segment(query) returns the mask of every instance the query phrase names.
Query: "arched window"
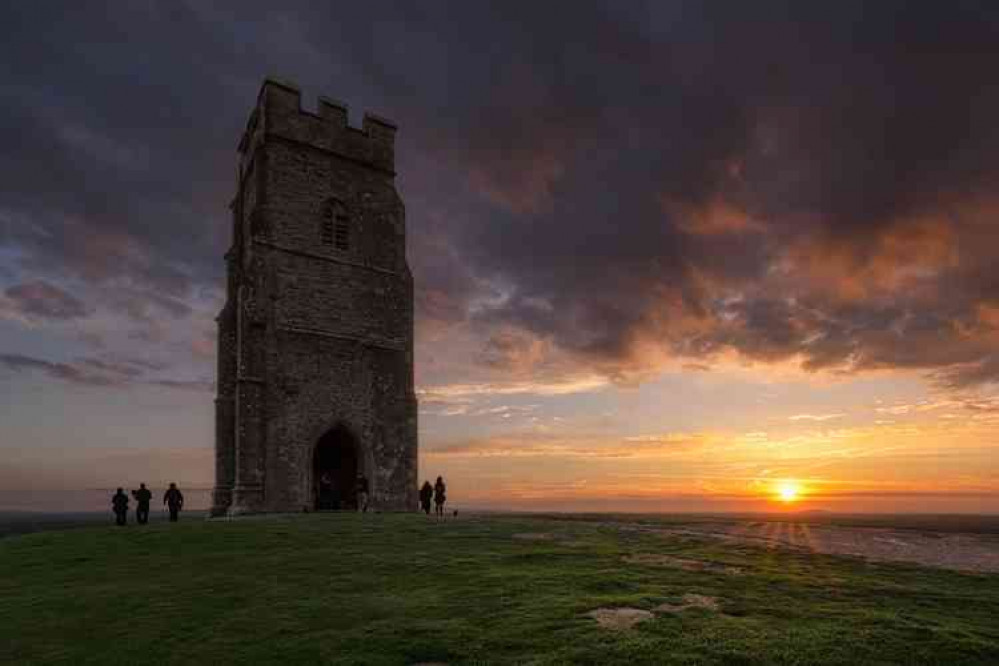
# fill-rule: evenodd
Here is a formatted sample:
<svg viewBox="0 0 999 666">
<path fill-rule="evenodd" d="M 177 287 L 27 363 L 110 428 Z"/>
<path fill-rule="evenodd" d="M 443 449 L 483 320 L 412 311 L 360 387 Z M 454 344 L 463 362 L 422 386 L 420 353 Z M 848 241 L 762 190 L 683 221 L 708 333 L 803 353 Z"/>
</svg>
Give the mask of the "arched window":
<svg viewBox="0 0 999 666">
<path fill-rule="evenodd" d="M 345 211 L 341 210 L 336 214 L 335 221 L 335 247 L 339 250 L 349 250 L 349 221 Z"/>
<path fill-rule="evenodd" d="M 332 216 L 328 213 L 323 216 L 321 232 L 321 240 L 324 245 L 332 245 L 334 240 L 333 221 Z"/>
<path fill-rule="evenodd" d="M 344 251 L 350 248 L 350 238 L 349 217 L 343 203 L 335 199 L 331 199 L 328 203 L 323 216 L 321 231 L 321 240 L 324 245 L 332 245 L 338 250 Z"/>
</svg>

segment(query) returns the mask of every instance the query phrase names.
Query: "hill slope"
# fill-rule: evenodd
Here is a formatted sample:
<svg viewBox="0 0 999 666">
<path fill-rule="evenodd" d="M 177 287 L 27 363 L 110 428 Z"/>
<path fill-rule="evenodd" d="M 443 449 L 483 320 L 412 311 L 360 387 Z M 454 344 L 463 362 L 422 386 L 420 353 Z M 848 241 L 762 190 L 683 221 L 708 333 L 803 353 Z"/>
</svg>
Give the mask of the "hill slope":
<svg viewBox="0 0 999 666">
<path fill-rule="evenodd" d="M 414 515 L 358 515 L 350 514 L 252 518 L 230 522 L 185 521 L 178 524 L 97 528 L 33 534 L 0 540 L 0 663 L 319 663 L 408 664 L 420 662 L 559 663 L 998 663 L 999 655 L 999 576 L 972 575 L 660 535 L 621 523 L 510 516 L 474 517 L 438 524 Z M 628 607 L 641 622 L 628 629 L 602 629 L 588 613 L 594 609 Z"/>
</svg>

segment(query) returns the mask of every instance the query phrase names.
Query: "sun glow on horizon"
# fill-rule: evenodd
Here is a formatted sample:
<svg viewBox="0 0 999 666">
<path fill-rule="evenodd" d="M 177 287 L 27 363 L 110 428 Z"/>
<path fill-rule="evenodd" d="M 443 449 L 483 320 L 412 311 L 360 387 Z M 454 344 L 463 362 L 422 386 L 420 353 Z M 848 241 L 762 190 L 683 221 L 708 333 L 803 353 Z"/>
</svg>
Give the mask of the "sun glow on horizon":
<svg viewBox="0 0 999 666">
<path fill-rule="evenodd" d="M 777 497 L 781 502 L 790 504 L 800 499 L 802 492 L 801 484 L 795 480 L 784 480 L 777 483 L 775 490 Z"/>
</svg>

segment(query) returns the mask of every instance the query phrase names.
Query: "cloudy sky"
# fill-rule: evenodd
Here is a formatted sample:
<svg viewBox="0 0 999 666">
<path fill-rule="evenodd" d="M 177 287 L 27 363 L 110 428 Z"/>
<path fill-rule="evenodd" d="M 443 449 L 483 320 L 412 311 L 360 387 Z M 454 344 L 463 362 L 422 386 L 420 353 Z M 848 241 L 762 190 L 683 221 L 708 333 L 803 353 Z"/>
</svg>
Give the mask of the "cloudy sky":
<svg viewBox="0 0 999 666">
<path fill-rule="evenodd" d="M 773 497 L 782 484 L 797 483 L 804 507 L 869 511 L 999 511 L 999 7 L 996 3 L 798 2 L 352 2 L 274 9 L 246 2 L 19 3 L 0 12 L 0 502 L 138 482 L 208 488 L 212 481 L 215 316 L 223 300 L 223 255 L 231 236 L 226 207 L 235 187 L 236 145 L 264 75 L 298 82 L 309 108 L 320 93 L 348 102 L 355 123 L 366 109 L 397 121 L 398 186 L 407 204 L 408 254 L 416 282 L 421 476 L 446 475 L 456 505 L 546 509 L 715 510 L 779 508 Z"/>
</svg>

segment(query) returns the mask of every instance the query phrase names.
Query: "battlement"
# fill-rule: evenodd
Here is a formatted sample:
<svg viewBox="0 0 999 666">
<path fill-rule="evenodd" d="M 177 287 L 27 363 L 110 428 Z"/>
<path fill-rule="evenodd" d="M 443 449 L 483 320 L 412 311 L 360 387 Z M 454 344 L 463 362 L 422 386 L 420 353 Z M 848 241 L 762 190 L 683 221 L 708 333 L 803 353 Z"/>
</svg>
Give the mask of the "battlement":
<svg viewBox="0 0 999 666">
<path fill-rule="evenodd" d="M 361 129 L 351 126 L 348 121 L 348 107 L 341 102 L 324 96 L 318 97 L 318 107 L 316 113 L 302 108 L 301 91 L 295 84 L 269 77 L 264 80 L 259 93 L 256 106 L 249 119 L 238 149 L 242 156 L 244 163 L 250 159 L 257 145 L 267 137 L 276 137 L 307 144 L 394 174 L 394 140 L 397 126 L 390 121 L 370 113 L 364 113 Z"/>
</svg>

